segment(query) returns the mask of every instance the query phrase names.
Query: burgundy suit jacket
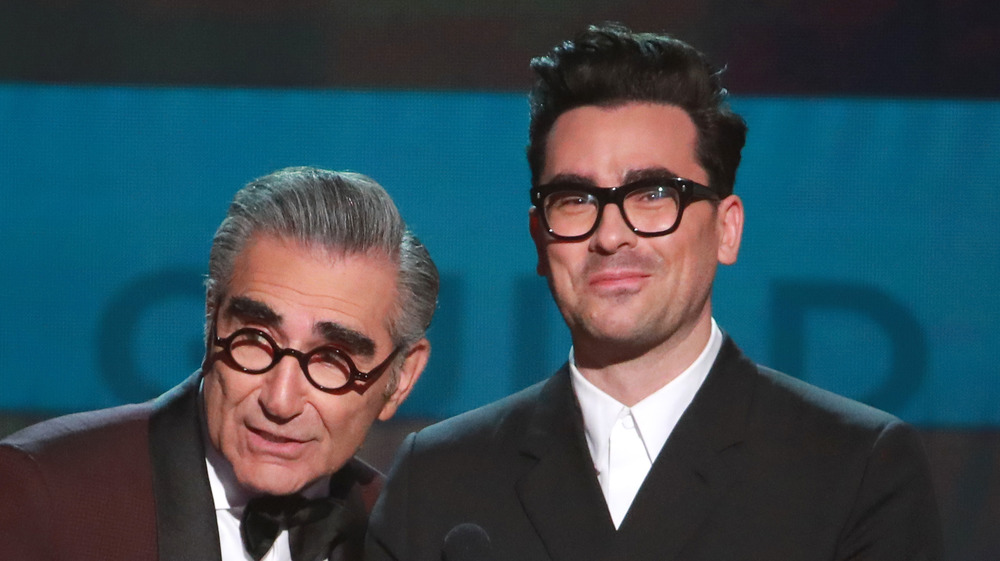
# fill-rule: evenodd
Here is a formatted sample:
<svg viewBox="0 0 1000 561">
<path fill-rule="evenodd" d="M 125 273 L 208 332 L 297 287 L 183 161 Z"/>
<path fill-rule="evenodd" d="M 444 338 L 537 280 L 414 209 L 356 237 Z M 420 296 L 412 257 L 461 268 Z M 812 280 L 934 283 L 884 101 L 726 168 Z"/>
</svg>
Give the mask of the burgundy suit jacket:
<svg viewBox="0 0 1000 561">
<path fill-rule="evenodd" d="M 200 377 L 197 373 L 175 388 L 151 402 L 65 416 L 31 426 L 0 441 L 0 561 L 74 560 L 81 561 L 219 561 L 221 557 L 217 524 L 206 470 L 197 395 Z M 359 460 L 353 459 L 331 478 L 331 493 L 343 499 L 357 521 L 331 553 L 331 559 L 350 559 L 358 557 L 368 514 L 381 486 L 381 475 Z"/>
</svg>

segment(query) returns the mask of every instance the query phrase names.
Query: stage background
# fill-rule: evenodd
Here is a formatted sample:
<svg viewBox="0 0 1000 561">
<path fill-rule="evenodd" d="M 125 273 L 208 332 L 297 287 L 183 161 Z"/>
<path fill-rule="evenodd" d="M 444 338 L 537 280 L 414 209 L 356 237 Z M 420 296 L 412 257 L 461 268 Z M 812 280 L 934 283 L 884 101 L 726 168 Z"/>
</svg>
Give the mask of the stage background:
<svg viewBox="0 0 1000 561">
<path fill-rule="evenodd" d="M 736 189 L 746 203 L 747 221 L 739 264 L 721 270 L 715 292 L 716 319 L 753 358 L 821 386 L 890 411 L 921 428 L 928 444 L 942 505 L 950 560 L 1000 559 L 1000 391 L 994 354 L 1000 343 L 1000 264 L 998 183 L 1000 155 L 1000 17 L 991 1 L 853 1 L 809 7 L 789 2 L 618 2 L 613 9 L 595 1 L 529 3 L 443 2 L 255 2 L 6 0 L 0 8 L 0 248 L 6 266 L 0 269 L 0 436 L 41 417 L 151 398 L 181 380 L 201 363 L 204 275 L 211 238 L 235 189 L 253 178 L 292 164 L 362 171 L 384 184 L 443 272 L 440 306 L 430 333 L 434 358 L 398 419 L 377 429 L 365 454 L 385 467 L 404 432 L 496 399 L 545 377 L 565 359 L 569 340 L 543 280 L 534 275 L 534 252 L 527 232 L 528 172 L 523 155 L 526 141 L 528 60 L 590 22 L 613 18 L 641 28 L 672 31 L 726 64 L 733 105 L 751 126 Z"/>
</svg>

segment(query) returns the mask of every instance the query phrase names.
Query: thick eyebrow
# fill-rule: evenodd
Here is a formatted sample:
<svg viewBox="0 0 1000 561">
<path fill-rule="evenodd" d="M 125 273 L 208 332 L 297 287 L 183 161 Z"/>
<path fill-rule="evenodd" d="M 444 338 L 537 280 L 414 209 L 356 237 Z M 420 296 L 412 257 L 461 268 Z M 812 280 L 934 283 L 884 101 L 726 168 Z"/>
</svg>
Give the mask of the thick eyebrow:
<svg viewBox="0 0 1000 561">
<path fill-rule="evenodd" d="M 674 178 L 681 177 L 672 171 L 664 167 L 652 167 L 627 171 L 625 178 L 625 183 L 631 183 L 642 180 L 669 178 Z"/>
<path fill-rule="evenodd" d="M 375 342 L 368 336 L 360 332 L 342 325 L 332 322 L 324 321 L 316 324 L 315 328 L 323 337 L 327 341 L 338 346 L 342 347 L 351 354 L 367 357 L 373 356 L 375 352 Z"/>
<path fill-rule="evenodd" d="M 270 326 L 279 326 L 282 322 L 282 317 L 265 303 L 243 296 L 234 296 L 230 301 L 224 312 L 226 318 L 231 318 L 235 317 L 246 322 L 252 322 Z"/>
<path fill-rule="evenodd" d="M 627 171 L 624 178 L 623 185 L 642 180 L 680 177 L 677 174 L 665 167 L 656 166 L 647 168 L 636 169 Z M 543 184 L 549 184 L 562 183 L 576 185 L 600 187 L 592 178 L 577 174 L 571 173 L 562 173 L 554 176 Z"/>
<path fill-rule="evenodd" d="M 368 357 L 374 356 L 375 350 L 375 341 L 363 333 L 334 322 L 326 321 L 320 321 L 315 324 L 314 331 L 322 336 L 327 343 L 336 345 L 353 355 Z M 232 297 L 224 312 L 226 317 L 235 317 L 245 322 L 250 322 L 272 327 L 279 327 L 282 322 L 282 317 L 265 303 L 243 296 Z"/>
<path fill-rule="evenodd" d="M 562 173 L 554 176 L 545 181 L 542 185 L 555 184 L 567 184 L 589 186 L 596 186 L 596 183 L 591 179 L 581 175 L 569 173 Z"/>
</svg>

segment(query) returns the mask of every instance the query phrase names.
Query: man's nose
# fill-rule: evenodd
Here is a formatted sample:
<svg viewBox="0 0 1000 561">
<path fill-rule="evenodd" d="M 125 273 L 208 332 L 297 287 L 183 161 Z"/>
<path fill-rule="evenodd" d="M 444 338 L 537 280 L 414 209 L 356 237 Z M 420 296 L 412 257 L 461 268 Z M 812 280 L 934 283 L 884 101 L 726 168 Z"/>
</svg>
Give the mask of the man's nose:
<svg viewBox="0 0 1000 561">
<path fill-rule="evenodd" d="M 288 421 L 302 413 L 309 385 L 298 361 L 294 356 L 284 356 L 271 370 L 260 375 L 262 379 L 262 384 L 258 399 L 261 407 L 272 420 L 279 421 Z"/>
<path fill-rule="evenodd" d="M 590 246 L 593 251 L 606 254 L 612 254 L 626 247 L 634 247 L 638 238 L 626 222 L 620 208 L 614 204 L 606 204 L 600 211 L 598 227 L 590 238 Z"/>
</svg>

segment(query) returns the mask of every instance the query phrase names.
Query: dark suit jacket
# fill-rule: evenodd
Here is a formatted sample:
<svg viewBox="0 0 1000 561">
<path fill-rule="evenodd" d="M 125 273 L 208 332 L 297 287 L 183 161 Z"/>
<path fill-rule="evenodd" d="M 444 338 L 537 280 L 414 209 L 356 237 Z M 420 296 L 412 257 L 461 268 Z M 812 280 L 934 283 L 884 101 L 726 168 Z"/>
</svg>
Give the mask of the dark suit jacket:
<svg viewBox="0 0 1000 561">
<path fill-rule="evenodd" d="M 727 336 L 711 372 L 659 454 L 618 531 L 612 525 L 585 440 L 581 417 L 566 366 L 548 380 L 498 402 L 409 435 L 403 445 L 370 521 L 365 557 L 370 560 L 439 561 L 447 532 L 462 523 L 476 523 L 488 533 L 497 561 L 722 560 L 932 560 L 940 558 L 941 541 L 937 511 L 922 443 L 913 429 L 887 414 L 751 363 Z"/>
<path fill-rule="evenodd" d="M 221 557 L 217 523 L 206 470 L 197 395 L 200 376 L 196 374 L 174 389 L 151 402 L 56 418 L 25 429 L 0 442 L 0 561 L 74 560 L 83 561 L 218 561 Z M 359 557 L 366 515 L 382 484 L 379 474 L 356 458 L 331 478 L 331 492 L 343 498 L 358 522 L 334 551 L 333 559 Z"/>
</svg>

